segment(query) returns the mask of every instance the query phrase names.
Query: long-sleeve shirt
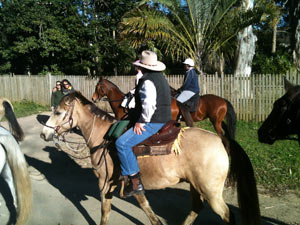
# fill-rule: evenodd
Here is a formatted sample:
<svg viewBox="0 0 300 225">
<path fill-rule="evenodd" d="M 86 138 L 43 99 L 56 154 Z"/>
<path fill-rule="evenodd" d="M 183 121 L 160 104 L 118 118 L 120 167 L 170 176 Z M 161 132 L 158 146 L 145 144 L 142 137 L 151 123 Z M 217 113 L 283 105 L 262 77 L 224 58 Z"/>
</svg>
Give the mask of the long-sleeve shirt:
<svg viewBox="0 0 300 225">
<path fill-rule="evenodd" d="M 186 73 L 184 78 L 184 82 L 181 88 L 179 89 L 181 92 L 187 90 L 194 92 L 196 94 L 198 94 L 200 91 L 198 79 L 198 76 L 194 68 L 190 68 Z"/>
<path fill-rule="evenodd" d="M 152 81 L 148 80 L 146 80 L 143 84 L 140 90 L 140 94 L 142 106 L 142 111 L 141 116 L 145 122 L 150 122 L 151 119 L 156 109 L 156 103 L 157 93 L 156 88 Z"/>
</svg>

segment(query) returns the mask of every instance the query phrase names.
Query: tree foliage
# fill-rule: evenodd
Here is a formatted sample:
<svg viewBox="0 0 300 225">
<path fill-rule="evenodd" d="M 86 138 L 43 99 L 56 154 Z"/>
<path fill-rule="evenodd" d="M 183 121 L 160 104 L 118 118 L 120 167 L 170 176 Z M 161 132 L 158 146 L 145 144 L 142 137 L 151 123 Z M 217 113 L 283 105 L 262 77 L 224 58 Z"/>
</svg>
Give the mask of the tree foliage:
<svg viewBox="0 0 300 225">
<path fill-rule="evenodd" d="M 293 0 L 255 0 L 256 4 L 253 10 L 241 13 L 241 0 L 155 0 L 151 1 L 147 0 L 51 0 L 1 0 L 0 5 L 0 73 L 30 74 L 45 74 L 49 72 L 56 74 L 87 74 L 93 76 L 98 75 L 125 74 L 132 70 L 132 63 L 143 49 L 151 49 L 157 52 L 160 59 L 164 60 L 170 73 L 179 72 L 180 62 L 187 57 L 193 57 L 202 71 L 209 73 L 215 73 L 223 62 L 225 62 L 225 73 L 233 73 L 234 55 L 237 44 L 236 35 L 242 29 L 252 23 L 258 38 L 252 72 L 257 73 L 283 71 L 290 68 L 292 59 L 292 54 L 299 49 L 300 43 L 296 44 L 297 27 L 299 23 L 299 1 Z M 277 27 L 277 52 L 271 53 L 272 32 Z M 263 65 L 263 61 L 269 61 Z"/>
<path fill-rule="evenodd" d="M 1 2 L 0 9 L 0 25 L 1 31 L 0 54 L 0 73 L 11 72 L 21 74 L 28 72 L 35 74 L 47 72 L 67 74 L 85 74 L 89 73 L 93 75 L 101 73 L 113 73 L 114 70 L 124 71 L 126 66 L 126 60 L 120 60 L 125 58 L 129 60 L 134 57 L 134 53 L 125 43 L 119 43 L 113 35 L 113 31 L 117 32 L 116 28 L 123 14 L 134 5 L 134 1 L 129 0 L 125 1 L 116 0 L 112 1 L 93 1 L 52 0 L 48 1 L 38 0 L 16 0 L 14 1 L 6 0 Z"/>
<path fill-rule="evenodd" d="M 210 1 L 200 0 L 189 0 L 185 1 L 173 0 L 158 0 L 154 1 L 141 1 L 138 7 L 127 13 L 124 17 L 121 23 L 121 33 L 123 38 L 129 40 L 132 45 L 137 48 L 149 42 L 154 42 L 157 47 L 161 49 L 163 53 L 169 55 L 174 60 L 183 60 L 184 58 L 191 57 L 197 62 L 199 68 L 203 69 L 207 63 L 220 56 L 220 53 L 227 47 L 231 45 L 227 42 L 234 40 L 238 32 L 242 29 L 260 20 L 263 10 L 259 8 L 245 12 L 240 11 L 240 1 L 236 0 L 214 0 Z"/>
</svg>

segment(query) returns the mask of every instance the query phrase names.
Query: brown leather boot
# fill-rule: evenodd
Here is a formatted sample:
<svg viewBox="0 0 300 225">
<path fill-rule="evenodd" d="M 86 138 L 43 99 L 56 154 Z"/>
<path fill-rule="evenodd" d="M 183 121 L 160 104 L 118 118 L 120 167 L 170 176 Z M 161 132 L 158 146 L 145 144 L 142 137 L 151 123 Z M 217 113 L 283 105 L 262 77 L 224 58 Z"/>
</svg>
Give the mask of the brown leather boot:
<svg viewBox="0 0 300 225">
<path fill-rule="evenodd" d="M 180 110 L 180 112 L 182 115 L 185 121 L 187 126 L 192 127 L 193 127 L 193 120 L 189 110 L 188 109 L 183 103 L 177 101 L 177 104 Z"/>
<path fill-rule="evenodd" d="M 133 194 L 144 194 L 144 188 L 142 182 L 141 182 L 139 173 L 136 174 L 132 176 L 127 176 L 129 177 L 129 181 L 127 185 L 124 190 L 123 195 L 124 199 L 125 198 L 135 195 Z"/>
</svg>

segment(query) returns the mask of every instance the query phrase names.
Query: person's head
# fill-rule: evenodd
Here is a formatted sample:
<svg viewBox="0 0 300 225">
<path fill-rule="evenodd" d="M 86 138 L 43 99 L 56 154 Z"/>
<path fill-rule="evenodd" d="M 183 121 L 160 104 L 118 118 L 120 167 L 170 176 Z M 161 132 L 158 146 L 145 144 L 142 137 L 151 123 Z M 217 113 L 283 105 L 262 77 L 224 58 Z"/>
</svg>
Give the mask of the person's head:
<svg viewBox="0 0 300 225">
<path fill-rule="evenodd" d="M 141 59 L 133 63 L 134 66 L 138 66 L 143 71 L 147 70 L 152 71 L 158 71 L 160 72 L 166 69 L 166 68 L 165 64 L 157 60 L 157 56 L 156 53 L 153 52 L 148 50 L 144 50 L 141 55 Z"/>
<path fill-rule="evenodd" d="M 59 90 L 61 90 L 62 86 L 61 88 L 61 82 L 60 81 L 56 81 L 56 88 Z"/>
<path fill-rule="evenodd" d="M 137 72 L 141 71 L 141 68 L 139 66 L 135 65 L 134 66 L 134 67 Z M 137 63 L 141 62 L 139 61 L 141 60 L 137 60 L 132 64 Z"/>
<path fill-rule="evenodd" d="M 62 84 L 64 89 L 68 89 L 72 86 L 70 82 L 66 79 L 65 79 L 61 81 Z"/>
<path fill-rule="evenodd" d="M 190 68 L 195 66 L 194 60 L 190 58 L 187 58 L 183 63 L 185 67 L 186 70 L 189 70 Z"/>
</svg>

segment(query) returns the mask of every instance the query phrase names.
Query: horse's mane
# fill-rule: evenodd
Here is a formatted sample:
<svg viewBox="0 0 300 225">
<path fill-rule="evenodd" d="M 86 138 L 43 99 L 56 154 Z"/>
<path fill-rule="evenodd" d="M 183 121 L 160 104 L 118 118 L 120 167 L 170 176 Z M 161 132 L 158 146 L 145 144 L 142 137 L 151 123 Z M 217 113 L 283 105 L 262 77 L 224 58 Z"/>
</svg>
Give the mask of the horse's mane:
<svg viewBox="0 0 300 225">
<path fill-rule="evenodd" d="M 116 88 L 116 90 L 117 90 L 123 94 L 125 93 L 123 92 L 122 92 L 118 86 L 111 81 L 107 79 L 103 79 L 101 80 L 100 78 L 99 83 L 103 81 L 106 81 Z"/>
<path fill-rule="evenodd" d="M 97 107 L 95 104 L 90 101 L 85 97 L 79 91 L 75 91 L 65 96 L 62 101 L 70 101 L 70 102 L 76 99 L 78 99 L 82 105 L 89 105 L 91 113 L 95 114 L 97 116 L 101 117 L 105 117 L 105 119 L 111 121 L 109 122 L 113 122 L 115 119 L 115 118 L 106 112 Z"/>
</svg>

